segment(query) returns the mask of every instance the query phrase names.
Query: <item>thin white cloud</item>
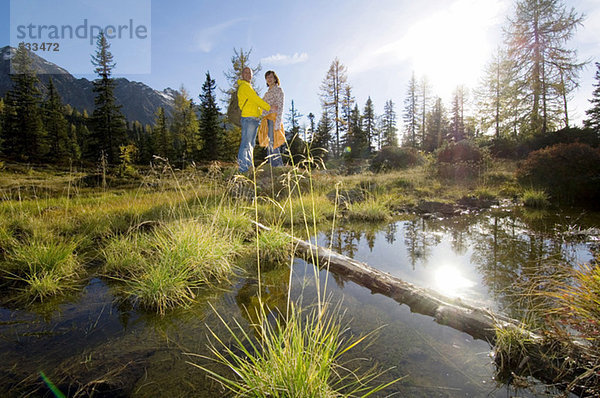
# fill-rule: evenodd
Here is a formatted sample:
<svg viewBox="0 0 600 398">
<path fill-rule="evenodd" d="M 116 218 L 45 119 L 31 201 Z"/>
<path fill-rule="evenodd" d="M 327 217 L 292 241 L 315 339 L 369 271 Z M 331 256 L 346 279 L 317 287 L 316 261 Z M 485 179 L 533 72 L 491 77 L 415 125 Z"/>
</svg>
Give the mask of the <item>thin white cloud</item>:
<svg viewBox="0 0 600 398">
<path fill-rule="evenodd" d="M 292 56 L 288 55 L 279 54 L 279 53 L 261 59 L 261 63 L 272 65 L 288 65 L 305 62 L 308 60 L 308 54 L 304 52 L 302 53 L 294 53 Z"/>
<path fill-rule="evenodd" d="M 207 53 L 211 51 L 215 45 L 218 39 L 223 36 L 223 32 L 230 28 L 232 26 L 238 23 L 246 20 L 246 18 L 238 18 L 236 19 L 230 20 L 217 25 L 205 28 L 196 33 L 194 39 L 194 46 L 193 50 L 198 51 L 206 52 Z"/>
</svg>

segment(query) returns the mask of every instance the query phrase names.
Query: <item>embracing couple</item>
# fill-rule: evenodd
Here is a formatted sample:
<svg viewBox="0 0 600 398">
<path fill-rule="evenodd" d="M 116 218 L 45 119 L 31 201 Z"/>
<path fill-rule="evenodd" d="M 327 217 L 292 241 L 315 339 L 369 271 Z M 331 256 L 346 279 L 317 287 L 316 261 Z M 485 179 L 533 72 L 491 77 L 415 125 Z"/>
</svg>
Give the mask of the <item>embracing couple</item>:
<svg viewBox="0 0 600 398">
<path fill-rule="evenodd" d="M 238 103 L 241 110 L 241 142 L 238 154 L 238 164 L 240 173 L 244 173 L 253 167 L 253 151 L 258 131 L 259 145 L 267 147 L 269 164 L 274 167 L 282 166 L 283 164 L 279 148 L 285 141 L 285 135 L 282 122 L 282 117 L 284 102 L 284 94 L 279 83 L 279 79 L 274 71 L 266 71 L 265 76 L 268 89 L 262 100 L 251 87 L 252 71 L 248 66 L 242 70 L 242 79 L 238 81 Z"/>
</svg>

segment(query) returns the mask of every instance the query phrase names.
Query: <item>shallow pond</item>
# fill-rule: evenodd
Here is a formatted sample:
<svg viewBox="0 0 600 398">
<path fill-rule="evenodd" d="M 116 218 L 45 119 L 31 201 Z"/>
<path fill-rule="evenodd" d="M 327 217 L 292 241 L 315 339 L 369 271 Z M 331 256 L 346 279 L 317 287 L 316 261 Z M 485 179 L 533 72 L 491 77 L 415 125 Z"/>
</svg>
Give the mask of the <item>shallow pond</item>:
<svg viewBox="0 0 600 398">
<path fill-rule="evenodd" d="M 209 355 L 207 344 L 208 327 L 221 337 L 229 336 L 210 305 L 226 320 L 236 319 L 246 328 L 248 324 L 247 311 L 257 305 L 257 284 L 255 278 L 240 278 L 231 289 L 205 294 L 193 308 L 173 312 L 163 318 L 141 312 L 116 301 L 110 283 L 94 277 L 79 294 L 62 302 L 19 308 L 9 305 L 0 308 L 0 396 L 52 396 L 38 377 L 41 370 L 70 397 L 75 395 L 157 397 L 219 397 L 223 391 L 188 361 L 217 369 L 210 361 L 189 354 Z M 592 260 L 596 244 L 572 231 L 598 225 L 597 215 L 544 214 L 496 209 L 485 213 L 445 219 L 421 218 L 376 226 L 345 226 L 319 236 L 320 243 L 413 283 L 517 316 L 521 310 L 513 305 L 514 281 L 536 267 L 540 270 L 558 263 L 576 264 Z M 534 391 L 515 391 L 509 387 L 496 385 L 487 343 L 434 322 L 432 318 L 420 315 L 384 296 L 371 294 L 367 289 L 320 271 L 318 275 L 322 293 L 345 312 L 343 321 L 355 337 L 378 329 L 371 340 L 348 354 L 347 360 L 362 358 L 362 366 L 376 364 L 387 371 L 381 381 L 407 376 L 380 394 L 419 397 L 466 397 L 547 396 L 544 387 L 536 386 Z M 312 265 L 296 258 L 291 275 L 293 299 L 309 304 L 316 301 L 315 273 Z M 282 268 L 263 272 L 263 298 L 272 307 L 285 308 L 291 270 Z"/>
</svg>

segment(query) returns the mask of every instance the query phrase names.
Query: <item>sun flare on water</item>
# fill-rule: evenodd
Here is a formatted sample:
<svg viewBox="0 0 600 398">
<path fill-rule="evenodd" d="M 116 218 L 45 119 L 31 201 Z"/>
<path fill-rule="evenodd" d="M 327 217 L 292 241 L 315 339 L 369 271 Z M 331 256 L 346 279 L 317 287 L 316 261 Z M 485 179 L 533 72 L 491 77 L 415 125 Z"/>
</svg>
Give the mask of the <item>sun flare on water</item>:
<svg viewBox="0 0 600 398">
<path fill-rule="evenodd" d="M 464 276 L 457 267 L 449 265 L 444 265 L 434 271 L 434 282 L 436 290 L 443 294 L 452 297 L 456 297 L 465 293 L 465 291 L 475 286 L 475 283 Z"/>
</svg>

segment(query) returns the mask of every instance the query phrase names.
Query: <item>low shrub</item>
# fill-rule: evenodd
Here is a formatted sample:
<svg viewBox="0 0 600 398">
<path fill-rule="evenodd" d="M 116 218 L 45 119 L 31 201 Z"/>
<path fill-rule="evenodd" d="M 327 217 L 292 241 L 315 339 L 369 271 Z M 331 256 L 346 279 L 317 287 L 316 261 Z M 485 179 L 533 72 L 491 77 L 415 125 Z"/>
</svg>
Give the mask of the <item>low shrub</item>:
<svg viewBox="0 0 600 398">
<path fill-rule="evenodd" d="M 436 152 L 436 160 L 437 172 L 439 176 L 446 179 L 459 180 L 466 180 L 478 177 L 481 173 L 484 159 L 484 155 L 480 148 L 474 143 L 468 140 L 463 140 L 456 143 L 447 143 Z"/>
<path fill-rule="evenodd" d="M 436 151 L 437 163 L 452 163 L 452 164 L 464 162 L 480 163 L 483 159 L 483 154 L 479 147 L 474 142 L 467 140 L 462 140 L 456 143 L 452 142 L 448 143 Z"/>
<path fill-rule="evenodd" d="M 526 160 L 522 163 L 517 171 L 517 178 L 521 184 L 543 189 L 550 194 L 551 198 L 559 201 L 571 203 L 587 203 L 597 205 L 600 197 L 600 151 L 588 145 L 579 143 L 560 144 L 536 151 L 531 153 Z"/>
<path fill-rule="evenodd" d="M 403 169 L 421 164 L 423 163 L 424 159 L 415 148 L 387 146 L 382 148 L 373 159 L 371 163 L 371 169 L 376 172 L 381 172 L 385 171 Z"/>
</svg>

